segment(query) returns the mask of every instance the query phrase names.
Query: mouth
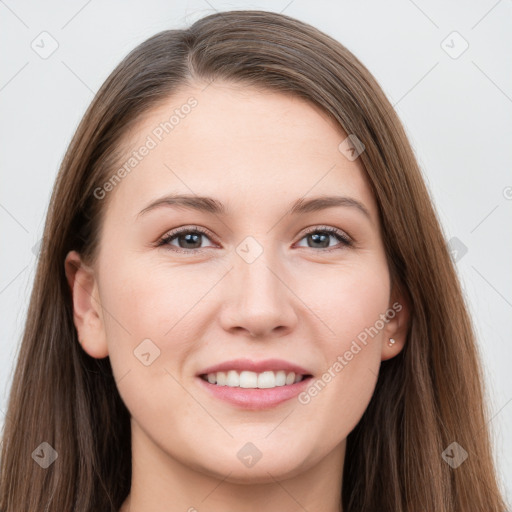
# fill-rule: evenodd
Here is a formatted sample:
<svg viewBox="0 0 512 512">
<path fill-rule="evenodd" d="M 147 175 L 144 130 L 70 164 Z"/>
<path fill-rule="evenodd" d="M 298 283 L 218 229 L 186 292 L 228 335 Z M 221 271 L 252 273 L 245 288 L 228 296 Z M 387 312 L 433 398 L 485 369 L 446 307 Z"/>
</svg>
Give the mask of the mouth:
<svg viewBox="0 0 512 512">
<path fill-rule="evenodd" d="M 202 380 L 212 385 L 220 387 L 251 389 L 271 389 L 281 387 L 288 387 L 311 378 L 313 375 L 296 373 L 292 371 L 280 370 L 276 371 L 270 370 L 260 372 L 229 370 L 200 374 L 199 376 Z"/>
<path fill-rule="evenodd" d="M 307 369 L 292 362 L 281 359 L 269 359 L 257 361 L 246 358 L 229 360 L 203 369 L 196 376 L 197 382 L 207 395 L 228 405 L 247 410 L 260 410 L 269 409 L 294 398 L 308 386 L 313 376 Z"/>
<path fill-rule="evenodd" d="M 282 370 L 266 370 L 261 372 L 228 370 L 214 372 L 202 373 L 196 377 L 199 384 L 209 396 L 232 407 L 245 410 L 257 411 L 268 410 L 291 400 L 304 391 L 312 379 L 312 375 L 308 374 Z"/>
</svg>

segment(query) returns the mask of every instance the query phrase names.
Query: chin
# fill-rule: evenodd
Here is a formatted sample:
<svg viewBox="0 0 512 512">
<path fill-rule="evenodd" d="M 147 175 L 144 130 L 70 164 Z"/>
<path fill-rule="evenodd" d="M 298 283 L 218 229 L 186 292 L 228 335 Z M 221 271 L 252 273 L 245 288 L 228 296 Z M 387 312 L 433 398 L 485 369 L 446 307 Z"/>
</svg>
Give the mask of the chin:
<svg viewBox="0 0 512 512">
<path fill-rule="evenodd" d="M 222 456 L 222 464 L 215 464 L 214 461 L 206 466 L 204 459 L 197 469 L 206 474 L 213 477 L 230 483 L 241 484 L 260 484 L 275 483 L 276 480 L 285 480 L 293 477 L 306 470 L 307 463 L 300 457 L 290 457 L 289 453 L 276 450 L 266 456 L 263 454 L 259 460 L 251 465 L 246 465 L 237 458 L 233 459 L 227 454 Z"/>
</svg>

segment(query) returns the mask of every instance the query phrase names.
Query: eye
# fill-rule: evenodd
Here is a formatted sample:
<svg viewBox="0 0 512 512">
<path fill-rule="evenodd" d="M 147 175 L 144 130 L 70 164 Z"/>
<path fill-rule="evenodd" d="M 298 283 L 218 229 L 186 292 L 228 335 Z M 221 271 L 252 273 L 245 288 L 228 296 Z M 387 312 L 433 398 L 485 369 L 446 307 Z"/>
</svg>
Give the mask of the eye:
<svg viewBox="0 0 512 512">
<path fill-rule="evenodd" d="M 195 226 L 176 229 L 167 234 L 157 243 L 157 247 L 165 246 L 170 250 L 183 253 L 199 252 L 205 247 L 201 247 L 201 236 L 210 239 L 208 232 L 199 227 Z M 345 248 L 353 245 L 352 240 L 342 231 L 333 227 L 323 226 L 309 230 L 301 240 L 307 239 L 312 241 L 312 245 L 306 247 L 316 249 L 324 249 L 323 253 Z M 339 244 L 331 246 L 329 239 L 338 239 Z"/>
<path fill-rule="evenodd" d="M 353 242 L 343 231 L 332 227 L 324 226 L 326 227 L 317 227 L 307 232 L 301 240 L 307 239 L 308 241 L 311 240 L 312 245 L 308 244 L 307 248 L 313 248 L 328 249 L 323 252 L 328 252 L 341 249 L 352 246 Z M 333 246 L 329 245 L 329 238 L 335 238 L 341 243 Z"/>
<path fill-rule="evenodd" d="M 201 237 L 208 237 L 208 233 L 204 230 L 195 226 L 193 228 L 189 227 L 177 229 L 167 234 L 158 242 L 157 246 L 168 246 L 168 248 L 177 252 L 190 253 L 188 252 L 201 250 Z M 178 245 L 173 244 L 172 241 L 177 241 Z"/>
</svg>

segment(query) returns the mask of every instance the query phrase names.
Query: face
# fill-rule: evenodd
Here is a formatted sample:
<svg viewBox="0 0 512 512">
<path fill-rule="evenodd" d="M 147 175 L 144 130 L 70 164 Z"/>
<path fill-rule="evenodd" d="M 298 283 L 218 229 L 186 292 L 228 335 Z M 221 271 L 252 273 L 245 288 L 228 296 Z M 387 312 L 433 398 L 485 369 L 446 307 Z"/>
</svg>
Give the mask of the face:
<svg viewBox="0 0 512 512">
<path fill-rule="evenodd" d="M 224 479 L 228 473 L 230 482 L 265 482 L 272 476 L 290 476 L 305 472 L 329 459 L 336 466 L 343 457 L 346 437 L 362 417 L 374 390 L 381 362 L 402 350 L 405 307 L 392 290 L 376 205 L 361 162 L 338 148 L 348 136 L 317 108 L 296 97 L 216 81 L 203 90 L 204 85 L 184 89 L 144 117 L 126 139 L 126 170 L 95 194 L 106 206 L 97 261 L 93 268 L 85 266 L 74 251 L 67 256 L 66 269 L 74 300 L 75 322 L 83 349 L 93 357 L 109 356 L 121 396 L 132 416 L 132 437 L 140 453 Z M 390 336 L 397 341 L 391 348 L 388 344 Z M 317 198 L 336 197 L 322 203 Z"/>
</svg>

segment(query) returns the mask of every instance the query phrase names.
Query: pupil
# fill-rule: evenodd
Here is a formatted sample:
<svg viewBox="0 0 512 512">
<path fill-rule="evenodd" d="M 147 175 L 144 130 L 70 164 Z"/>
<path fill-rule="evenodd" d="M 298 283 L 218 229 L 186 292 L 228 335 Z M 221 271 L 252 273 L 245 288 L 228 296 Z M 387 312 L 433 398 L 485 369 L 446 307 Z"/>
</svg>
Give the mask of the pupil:
<svg viewBox="0 0 512 512">
<path fill-rule="evenodd" d="M 190 234 L 183 235 L 179 238 L 184 238 L 186 244 L 189 243 L 194 243 L 194 240 L 193 240 L 195 237 L 195 242 L 197 245 L 198 240 L 201 235 L 202 234 L 192 234 L 188 233 Z M 186 245 L 185 248 L 190 248 L 190 247 Z M 181 243 L 180 242 L 180 247 L 183 247 Z M 200 247 L 200 243 L 199 241 L 199 245 Z M 196 248 L 198 247 L 194 247 L 192 248 Z"/>
<path fill-rule="evenodd" d="M 325 234 L 313 234 L 311 235 L 310 235 L 315 243 L 324 241 L 323 242 L 327 241 L 327 245 L 328 247 L 329 239 L 329 235 Z M 320 240 L 320 238 L 322 238 L 325 240 Z M 327 246 L 322 246 L 325 247 Z"/>
</svg>

